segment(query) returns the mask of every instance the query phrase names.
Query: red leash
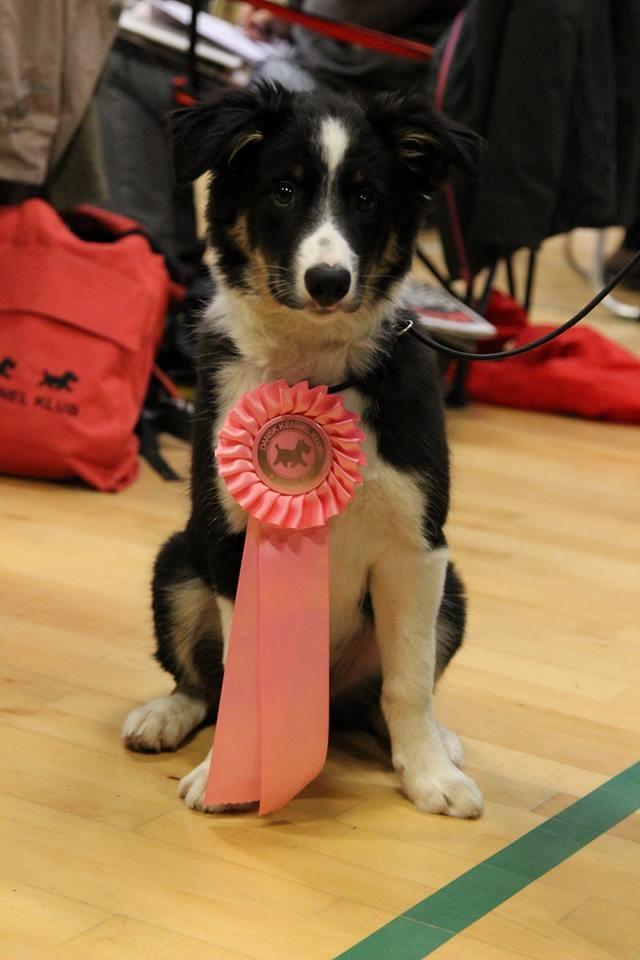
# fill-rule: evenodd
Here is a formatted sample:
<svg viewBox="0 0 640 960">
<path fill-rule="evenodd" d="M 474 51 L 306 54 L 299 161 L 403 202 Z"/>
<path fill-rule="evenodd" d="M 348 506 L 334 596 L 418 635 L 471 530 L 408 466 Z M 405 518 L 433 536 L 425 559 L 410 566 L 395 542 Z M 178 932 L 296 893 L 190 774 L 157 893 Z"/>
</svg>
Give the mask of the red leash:
<svg viewBox="0 0 640 960">
<path fill-rule="evenodd" d="M 340 41 L 353 43 L 389 55 L 426 62 L 430 59 L 434 51 L 433 47 L 413 40 L 389 35 L 380 31 L 311 14 L 284 6 L 270 0 L 246 0 L 254 8 L 267 10 L 279 19 L 301 26 L 324 36 Z"/>
</svg>

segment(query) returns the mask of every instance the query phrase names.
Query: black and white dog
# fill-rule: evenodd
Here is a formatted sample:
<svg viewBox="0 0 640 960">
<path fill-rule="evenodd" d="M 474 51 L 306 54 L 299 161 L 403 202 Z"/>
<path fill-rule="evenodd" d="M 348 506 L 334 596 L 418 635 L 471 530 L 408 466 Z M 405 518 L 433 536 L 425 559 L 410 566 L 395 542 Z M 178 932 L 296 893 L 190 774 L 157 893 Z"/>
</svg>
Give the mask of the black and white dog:
<svg viewBox="0 0 640 960">
<path fill-rule="evenodd" d="M 400 332 L 407 324 L 401 291 L 427 201 L 453 163 L 465 162 L 474 146 L 473 137 L 433 113 L 420 96 L 380 95 L 363 105 L 328 93 L 292 94 L 277 86 L 265 85 L 250 91 L 230 91 L 217 103 L 181 112 L 174 121 L 176 169 L 187 180 L 211 171 L 208 211 L 209 239 L 215 255 L 218 292 L 202 324 L 199 358 L 199 382 L 193 444 L 191 515 L 185 530 L 172 536 L 159 552 L 152 586 L 158 662 L 176 678 L 175 692 L 133 710 L 123 726 L 123 740 L 132 750 L 172 750 L 217 707 L 243 547 L 246 517 L 217 477 L 213 448 L 224 417 L 246 391 L 274 379 L 336 385 L 348 379 L 354 384 L 343 392 L 345 406 L 361 415 L 367 462 L 363 485 L 344 513 L 330 521 L 331 679 L 333 721 L 353 724 L 382 711 L 404 792 L 422 811 L 474 818 L 482 811 L 482 797 L 473 781 L 459 770 L 462 752 L 459 739 L 436 722 L 433 703 L 434 685 L 462 641 L 465 619 L 464 588 L 448 558 L 444 528 L 449 504 L 449 467 L 439 381 L 430 349 Z M 206 810 L 203 799 L 209 757 L 181 781 L 180 792 L 190 807 Z"/>
</svg>

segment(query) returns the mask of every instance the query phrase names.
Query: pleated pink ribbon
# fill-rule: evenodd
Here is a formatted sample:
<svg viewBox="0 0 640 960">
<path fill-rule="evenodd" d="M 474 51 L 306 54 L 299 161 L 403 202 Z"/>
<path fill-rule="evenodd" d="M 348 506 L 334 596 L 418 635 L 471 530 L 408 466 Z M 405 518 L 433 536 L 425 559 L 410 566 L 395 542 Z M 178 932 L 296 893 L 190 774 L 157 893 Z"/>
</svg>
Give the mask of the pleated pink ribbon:
<svg viewBox="0 0 640 960">
<path fill-rule="evenodd" d="M 327 521 L 345 509 L 361 480 L 360 467 L 366 463 L 360 445 L 364 437 L 355 414 L 345 410 L 341 397 L 329 394 L 326 386 L 310 388 L 305 381 L 291 387 L 284 381 L 265 384 L 244 395 L 228 415 L 219 436 L 216 451 L 218 471 L 230 494 L 248 514 L 247 530 L 205 800 L 207 804 L 238 804 L 258 801 L 261 815 L 281 808 L 320 773 L 326 759 L 329 718 L 329 561 Z"/>
</svg>

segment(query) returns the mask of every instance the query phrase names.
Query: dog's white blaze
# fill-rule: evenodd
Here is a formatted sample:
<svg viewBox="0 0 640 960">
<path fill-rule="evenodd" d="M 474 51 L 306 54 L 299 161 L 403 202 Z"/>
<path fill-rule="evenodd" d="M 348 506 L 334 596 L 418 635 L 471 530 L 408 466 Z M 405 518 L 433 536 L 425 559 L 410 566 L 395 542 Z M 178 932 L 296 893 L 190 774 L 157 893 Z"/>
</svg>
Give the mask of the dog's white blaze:
<svg viewBox="0 0 640 960">
<path fill-rule="evenodd" d="M 329 116 L 322 120 L 319 133 L 319 141 L 322 157 L 327 166 L 331 178 L 345 156 L 349 143 L 349 139 L 347 131 L 343 124 L 336 118 Z"/>
<path fill-rule="evenodd" d="M 349 139 L 345 126 L 335 117 L 327 116 L 321 121 L 317 137 L 321 157 L 326 166 L 328 173 L 321 220 L 301 242 L 296 257 L 295 285 L 298 298 L 303 302 L 308 302 L 309 298 L 304 281 L 304 275 L 308 269 L 319 264 L 326 264 L 333 267 L 342 267 L 351 273 L 351 285 L 344 300 L 348 301 L 355 286 L 355 273 L 357 266 L 357 257 L 347 240 L 337 227 L 332 216 L 332 197 L 335 174 L 347 151 Z"/>
</svg>

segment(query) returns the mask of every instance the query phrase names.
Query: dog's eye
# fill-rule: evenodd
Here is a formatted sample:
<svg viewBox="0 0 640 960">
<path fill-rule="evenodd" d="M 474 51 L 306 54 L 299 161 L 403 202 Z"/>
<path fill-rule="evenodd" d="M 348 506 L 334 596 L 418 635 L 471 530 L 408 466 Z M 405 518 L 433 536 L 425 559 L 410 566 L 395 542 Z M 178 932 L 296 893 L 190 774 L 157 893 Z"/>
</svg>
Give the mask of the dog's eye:
<svg viewBox="0 0 640 960">
<path fill-rule="evenodd" d="M 295 187 L 290 181 L 282 181 L 277 184 L 274 191 L 274 195 L 278 203 L 284 206 L 291 204 L 295 196 Z"/>
<path fill-rule="evenodd" d="M 368 211 L 372 209 L 375 203 L 375 199 L 373 194 L 371 191 L 364 189 L 360 189 L 357 194 L 356 201 L 357 210 Z"/>
</svg>

